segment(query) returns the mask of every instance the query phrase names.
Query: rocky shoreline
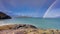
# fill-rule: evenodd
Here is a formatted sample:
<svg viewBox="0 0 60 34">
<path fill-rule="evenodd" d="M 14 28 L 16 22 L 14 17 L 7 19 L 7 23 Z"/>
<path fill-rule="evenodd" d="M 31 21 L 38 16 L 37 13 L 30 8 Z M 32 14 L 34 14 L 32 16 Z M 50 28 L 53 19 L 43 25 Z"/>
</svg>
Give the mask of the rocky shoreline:
<svg viewBox="0 0 60 34">
<path fill-rule="evenodd" d="M 38 28 L 32 25 L 20 24 L 9 24 L 11 25 L 6 25 L 0 26 L 0 30 L 9 30 L 14 29 L 14 30 L 18 29 L 22 29 L 25 28 L 23 29 L 29 28 L 36 29 Z"/>
<path fill-rule="evenodd" d="M 60 30 L 52 29 L 40 29 L 32 25 L 20 24 L 14 24 L 10 25 L 6 25 L 0 26 L 0 34 L 60 34 Z"/>
</svg>

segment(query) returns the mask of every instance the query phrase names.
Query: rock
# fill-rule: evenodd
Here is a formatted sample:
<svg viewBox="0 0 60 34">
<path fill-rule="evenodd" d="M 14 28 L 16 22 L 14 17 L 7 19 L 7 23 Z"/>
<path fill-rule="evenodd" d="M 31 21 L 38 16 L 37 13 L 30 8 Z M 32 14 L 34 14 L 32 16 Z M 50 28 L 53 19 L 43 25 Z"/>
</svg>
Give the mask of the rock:
<svg viewBox="0 0 60 34">
<path fill-rule="evenodd" d="M 10 30 L 6 30 L 0 31 L 0 34 L 53 34 L 50 30 L 47 31 L 46 29 L 46 31 L 38 29 L 34 29 L 28 28 L 26 29 L 22 29 Z M 59 34 L 60 34 L 60 29 L 58 32 L 54 30 L 54 34 Z"/>
<path fill-rule="evenodd" d="M 14 24 L 12 25 L 6 25 L 0 26 L 0 30 L 6 30 L 15 29 L 13 30 L 17 29 L 21 29 L 32 28 L 36 29 L 38 28 L 32 25 L 20 24 Z"/>
<path fill-rule="evenodd" d="M 11 17 L 2 12 L 0 12 L 0 19 L 11 19 Z"/>
<path fill-rule="evenodd" d="M 20 24 L 13 24 L 11 25 L 6 25 L 0 26 L 0 34 L 60 34 L 60 30 L 52 29 L 44 29 L 46 30 L 42 29 L 34 28 L 36 27 L 32 25 Z M 17 28 L 17 26 L 18 26 L 18 27 Z M 34 27 L 31 27 L 32 26 Z M 26 29 L 26 27 L 27 27 L 27 28 Z M 2 30 L 1 31 L 1 29 L 2 29 Z"/>
<path fill-rule="evenodd" d="M 17 25 L 17 23 L 14 29 L 25 28 L 32 28 L 36 29 L 38 28 L 32 25 L 20 24 Z"/>
<path fill-rule="evenodd" d="M 14 34 L 26 34 L 22 31 L 15 31 Z"/>
</svg>

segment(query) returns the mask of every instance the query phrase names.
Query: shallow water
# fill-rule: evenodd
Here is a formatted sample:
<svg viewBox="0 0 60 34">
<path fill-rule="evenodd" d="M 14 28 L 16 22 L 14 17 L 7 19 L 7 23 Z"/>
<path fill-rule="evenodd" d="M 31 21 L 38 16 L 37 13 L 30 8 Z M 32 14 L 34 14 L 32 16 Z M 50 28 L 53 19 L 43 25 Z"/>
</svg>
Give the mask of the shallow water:
<svg viewBox="0 0 60 34">
<path fill-rule="evenodd" d="M 48 28 L 55 29 L 60 29 L 60 18 L 45 18 L 47 19 L 39 18 L 14 18 L 12 19 L 4 20 L 0 20 L 0 25 L 9 24 L 30 24 L 35 26 L 39 28 L 41 28 L 48 29 L 46 28 L 50 29 Z"/>
</svg>

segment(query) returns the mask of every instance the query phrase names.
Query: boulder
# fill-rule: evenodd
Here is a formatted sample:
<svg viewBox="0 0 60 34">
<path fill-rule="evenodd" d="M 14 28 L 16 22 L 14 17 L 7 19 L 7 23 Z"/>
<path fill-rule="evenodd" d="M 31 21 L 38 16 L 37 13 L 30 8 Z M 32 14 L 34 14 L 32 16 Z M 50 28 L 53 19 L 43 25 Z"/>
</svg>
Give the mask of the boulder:
<svg viewBox="0 0 60 34">
<path fill-rule="evenodd" d="M 21 29 L 25 29 L 29 28 L 36 29 L 38 28 L 32 25 L 20 24 L 13 24 L 11 25 L 6 25 L 0 26 L 0 30 L 9 30 L 14 29 L 12 30 Z"/>
<path fill-rule="evenodd" d="M 14 24 L 16 25 L 14 29 L 25 28 L 32 28 L 36 29 L 38 28 L 32 25 L 22 24 Z"/>
</svg>

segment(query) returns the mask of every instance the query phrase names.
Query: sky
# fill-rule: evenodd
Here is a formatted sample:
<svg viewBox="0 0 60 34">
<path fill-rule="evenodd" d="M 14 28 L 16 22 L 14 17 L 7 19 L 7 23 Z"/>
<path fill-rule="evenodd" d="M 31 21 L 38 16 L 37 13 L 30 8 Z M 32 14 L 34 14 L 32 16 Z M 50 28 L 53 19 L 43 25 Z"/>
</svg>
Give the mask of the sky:
<svg viewBox="0 0 60 34">
<path fill-rule="evenodd" d="M 47 10 L 44 15 L 43 18 L 60 18 L 60 0 L 56 0 Z"/>
<path fill-rule="evenodd" d="M 60 0 L 0 0 L 0 11 L 1 11 L 13 17 L 25 16 L 36 17 L 44 17 L 42 18 L 51 17 L 51 18 L 54 17 L 60 17 L 59 13 L 60 15 L 60 4 L 59 6 L 60 1 L 59 3 Z M 53 14 L 53 15 L 52 16 L 52 14 Z"/>
</svg>

